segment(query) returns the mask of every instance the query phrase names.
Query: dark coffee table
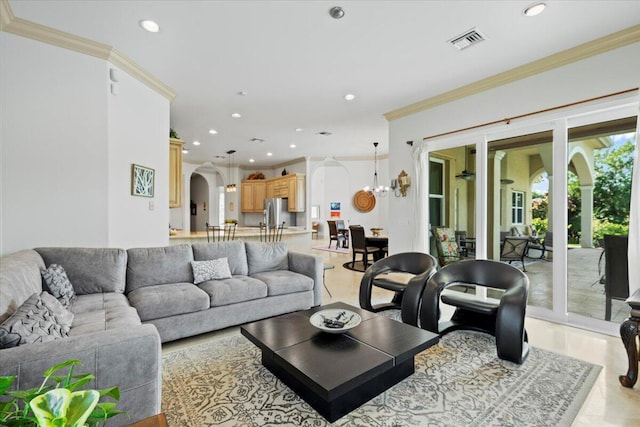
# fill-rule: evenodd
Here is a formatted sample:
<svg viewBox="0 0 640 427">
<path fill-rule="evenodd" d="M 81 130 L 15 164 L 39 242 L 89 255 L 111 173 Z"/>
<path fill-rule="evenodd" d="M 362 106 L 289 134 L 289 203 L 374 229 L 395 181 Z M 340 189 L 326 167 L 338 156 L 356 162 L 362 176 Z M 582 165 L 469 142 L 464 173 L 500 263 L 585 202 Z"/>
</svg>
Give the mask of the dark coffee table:
<svg viewBox="0 0 640 427">
<path fill-rule="evenodd" d="M 262 363 L 267 368 L 329 421 L 333 422 L 414 373 L 414 355 L 439 342 L 438 335 L 337 301 L 328 305 L 247 324 L 241 327 L 241 333 L 262 350 Z M 363 320 L 360 325 L 343 334 L 330 334 L 319 330 L 310 324 L 309 319 L 314 312 L 329 308 L 346 309 L 358 313 Z"/>
</svg>

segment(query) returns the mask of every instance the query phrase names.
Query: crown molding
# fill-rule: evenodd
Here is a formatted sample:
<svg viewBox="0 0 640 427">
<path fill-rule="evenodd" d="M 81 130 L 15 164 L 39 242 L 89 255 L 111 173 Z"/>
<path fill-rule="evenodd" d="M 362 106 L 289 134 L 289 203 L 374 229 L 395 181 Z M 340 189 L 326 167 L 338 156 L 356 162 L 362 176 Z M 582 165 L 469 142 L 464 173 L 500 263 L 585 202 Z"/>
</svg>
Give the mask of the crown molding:
<svg viewBox="0 0 640 427">
<path fill-rule="evenodd" d="M 135 62 L 124 54 L 111 46 L 65 32 L 29 21 L 15 17 L 7 0 L 0 0 L 0 30 L 84 54 L 105 60 L 111 63 L 138 80 L 167 99 L 171 102 L 177 94 L 173 89 L 145 70 Z"/>
<path fill-rule="evenodd" d="M 394 120 L 485 91 L 563 66 L 631 44 L 640 42 L 640 24 L 629 28 L 577 46 L 529 63 L 432 97 L 389 112 L 383 115 L 389 121 Z"/>
</svg>

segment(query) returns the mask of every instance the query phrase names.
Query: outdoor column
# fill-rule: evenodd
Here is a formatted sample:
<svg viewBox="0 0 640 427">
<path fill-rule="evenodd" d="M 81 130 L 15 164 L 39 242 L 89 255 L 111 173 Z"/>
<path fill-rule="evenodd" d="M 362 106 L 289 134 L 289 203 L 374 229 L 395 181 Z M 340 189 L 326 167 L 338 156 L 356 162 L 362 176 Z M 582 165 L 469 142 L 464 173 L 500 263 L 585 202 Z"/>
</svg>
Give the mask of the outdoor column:
<svg viewBox="0 0 640 427">
<path fill-rule="evenodd" d="M 581 230 L 580 245 L 584 248 L 593 248 L 593 223 L 592 219 L 593 215 L 593 185 L 580 186 L 581 194 Z"/>
<path fill-rule="evenodd" d="M 553 201 L 553 177 L 550 173 L 548 176 L 548 182 L 549 182 L 547 199 L 548 203 L 547 214 L 548 223 L 547 230 L 549 231 L 553 231 L 553 217 L 552 213 Z"/>
<path fill-rule="evenodd" d="M 507 153 L 503 151 L 489 152 L 488 160 L 489 170 L 488 168 L 487 195 L 488 219 L 487 217 L 488 230 L 487 237 L 488 259 L 500 260 L 500 259 L 501 203 L 501 195 L 500 193 L 501 185 L 500 181 L 501 177 L 501 161 Z"/>
</svg>

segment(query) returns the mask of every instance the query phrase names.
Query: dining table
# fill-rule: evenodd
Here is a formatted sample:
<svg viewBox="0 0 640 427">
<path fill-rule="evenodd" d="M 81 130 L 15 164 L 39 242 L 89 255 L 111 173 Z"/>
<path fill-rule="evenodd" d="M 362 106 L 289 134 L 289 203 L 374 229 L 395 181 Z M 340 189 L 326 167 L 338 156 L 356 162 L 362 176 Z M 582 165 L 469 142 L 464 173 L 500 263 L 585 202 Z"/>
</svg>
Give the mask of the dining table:
<svg viewBox="0 0 640 427">
<path fill-rule="evenodd" d="M 388 235 L 382 235 L 365 235 L 366 246 L 370 246 L 382 249 L 374 254 L 374 261 L 377 261 L 383 258 L 388 251 L 388 239 L 389 241 Z"/>
</svg>

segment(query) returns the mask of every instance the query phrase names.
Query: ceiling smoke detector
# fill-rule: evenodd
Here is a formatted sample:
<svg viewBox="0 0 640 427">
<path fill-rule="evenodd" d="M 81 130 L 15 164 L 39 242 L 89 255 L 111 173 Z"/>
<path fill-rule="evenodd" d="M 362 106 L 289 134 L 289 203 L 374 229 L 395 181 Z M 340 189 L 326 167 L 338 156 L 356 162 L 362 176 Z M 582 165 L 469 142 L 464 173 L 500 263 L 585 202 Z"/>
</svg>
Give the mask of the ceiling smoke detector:
<svg viewBox="0 0 640 427">
<path fill-rule="evenodd" d="M 451 45 L 455 47 L 459 50 L 465 49 L 482 41 L 486 40 L 486 36 L 474 27 L 464 33 L 453 38 L 448 41 Z"/>
</svg>

